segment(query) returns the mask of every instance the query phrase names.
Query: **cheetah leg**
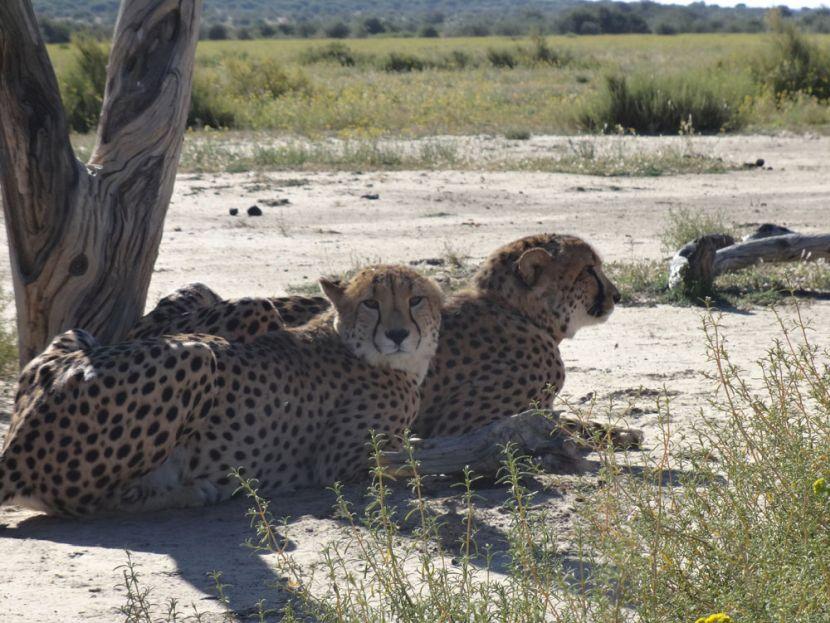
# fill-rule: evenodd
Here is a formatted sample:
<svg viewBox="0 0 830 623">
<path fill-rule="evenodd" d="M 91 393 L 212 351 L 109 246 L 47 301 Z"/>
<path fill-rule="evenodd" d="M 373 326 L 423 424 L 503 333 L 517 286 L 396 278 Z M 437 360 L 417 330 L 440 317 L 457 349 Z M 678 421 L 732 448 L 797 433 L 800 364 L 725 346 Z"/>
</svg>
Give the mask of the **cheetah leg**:
<svg viewBox="0 0 830 623">
<path fill-rule="evenodd" d="M 156 511 L 166 509 L 199 507 L 214 504 L 231 496 L 207 479 L 189 480 L 183 470 L 186 463 L 186 452 L 178 447 L 164 463 L 141 478 L 130 482 L 115 490 L 105 506 L 106 510 L 114 512 L 128 512 L 132 513 Z"/>
</svg>

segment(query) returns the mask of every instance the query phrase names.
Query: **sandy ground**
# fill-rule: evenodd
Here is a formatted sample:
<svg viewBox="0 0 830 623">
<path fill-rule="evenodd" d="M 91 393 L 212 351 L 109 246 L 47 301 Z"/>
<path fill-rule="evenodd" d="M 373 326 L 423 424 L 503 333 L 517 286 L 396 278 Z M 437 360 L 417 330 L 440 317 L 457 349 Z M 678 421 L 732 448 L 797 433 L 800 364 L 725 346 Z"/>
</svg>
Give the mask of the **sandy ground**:
<svg viewBox="0 0 830 623">
<path fill-rule="evenodd" d="M 558 174 L 466 172 L 299 173 L 179 176 L 150 292 L 150 303 L 184 282 L 203 281 L 227 297 L 271 294 L 366 261 L 406 261 L 457 254 L 479 259 L 500 244 L 526 234 L 547 231 L 574 233 L 592 242 L 608 260 L 660 257 L 659 233 L 671 206 L 724 211 L 730 221 L 744 225 L 772 221 L 802 232 L 826 231 L 830 220 L 830 139 L 810 137 L 730 137 L 694 140 L 697 148 L 740 162 L 764 158 L 768 167 L 717 175 L 646 178 L 600 178 Z M 126 561 L 125 549 L 131 550 L 156 603 L 173 596 L 208 613 L 218 611 L 206 573 L 219 568 L 230 585 L 231 606 L 244 615 L 263 596 L 273 608 L 285 597 L 267 586 L 277 580 L 268 558 L 254 554 L 240 544 L 252 535 L 244 515 L 245 501 L 235 501 L 205 510 L 163 513 L 151 516 L 78 522 L 53 519 L 13 507 L 0 509 L 0 622 L 5 623 L 44 621 L 114 621 L 124 598 L 118 567 Z M 586 330 L 561 348 L 569 371 L 564 395 L 575 401 L 592 393 L 599 405 L 634 403 L 627 422 L 646 431 L 648 445 L 654 446 L 660 436 L 652 397 L 634 397 L 640 389 L 672 391 L 674 427 L 682 431 L 698 418 L 713 385 L 702 376 L 708 370 L 699 309 L 657 306 L 620 308 L 606 325 Z M 290 517 L 290 550 L 304 563 L 317 559 L 321 545 L 336 536 L 339 523 L 331 516 L 332 495 L 311 489 L 274 502 L 276 515 Z M 750 370 L 779 331 L 776 318 L 768 309 L 726 313 L 722 320 L 733 360 Z M 494 486 L 481 488 L 483 499 L 477 518 L 484 540 L 499 545 L 505 520 L 499 510 L 505 492 Z M 540 503 L 549 505 L 566 532 L 575 494 L 567 478 L 540 482 Z M 803 312 L 812 322 L 814 344 L 830 347 L 830 302 L 807 301 Z M 457 505 L 445 483 L 437 483 L 429 493 L 451 523 Z M 515 149 L 545 151 L 567 140 L 541 137 Z M 657 139 L 637 139 L 636 148 L 653 149 L 666 143 Z M 265 215 L 246 217 L 246 209 L 256 203 Z M 487 149 L 512 149 L 503 142 L 489 140 Z M 8 412 L 0 413 L 0 438 L 7 428 Z M 360 503 L 360 487 L 351 488 L 348 496 Z M 0 274 L 9 275 L 4 249 Z"/>
</svg>

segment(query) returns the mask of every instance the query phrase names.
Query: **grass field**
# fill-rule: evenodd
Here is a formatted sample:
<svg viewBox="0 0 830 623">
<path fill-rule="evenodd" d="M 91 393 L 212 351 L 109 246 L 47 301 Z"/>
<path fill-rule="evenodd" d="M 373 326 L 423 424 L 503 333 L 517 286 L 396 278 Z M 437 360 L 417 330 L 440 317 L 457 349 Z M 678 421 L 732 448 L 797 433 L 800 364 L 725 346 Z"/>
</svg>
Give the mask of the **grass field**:
<svg viewBox="0 0 830 623">
<path fill-rule="evenodd" d="M 210 125 L 249 130 L 266 130 L 308 137 L 335 136 L 366 139 L 388 136 L 419 137 L 446 134 L 531 134 L 576 133 L 585 129 L 585 115 L 605 88 L 609 74 L 672 82 L 656 88 L 666 90 L 681 82 L 686 91 L 711 93 L 718 107 L 728 108 L 735 125 L 745 131 L 804 130 L 825 131 L 830 125 L 830 106 L 806 92 L 782 99 L 769 92 L 760 81 L 759 65 L 772 49 L 771 35 L 725 35 L 550 37 L 543 39 L 475 38 L 350 40 L 346 43 L 321 40 L 277 40 L 200 42 L 194 91 L 194 123 L 207 119 Z M 49 47 L 60 80 L 73 66 L 73 48 L 65 45 Z M 830 47 L 830 36 L 815 36 L 808 39 L 825 53 Z"/>
</svg>

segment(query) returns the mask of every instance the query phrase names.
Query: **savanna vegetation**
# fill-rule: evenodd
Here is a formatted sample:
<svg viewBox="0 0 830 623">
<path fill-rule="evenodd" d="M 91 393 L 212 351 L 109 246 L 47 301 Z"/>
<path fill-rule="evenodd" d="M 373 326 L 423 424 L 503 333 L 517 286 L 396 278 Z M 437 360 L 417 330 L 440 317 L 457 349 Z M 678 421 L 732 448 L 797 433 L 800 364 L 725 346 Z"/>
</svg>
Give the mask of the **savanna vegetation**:
<svg viewBox="0 0 830 623">
<path fill-rule="evenodd" d="M 252 481 L 241 480 L 241 491 L 251 500 L 252 549 L 274 555 L 284 607 L 269 609 L 276 596 L 265 594 L 252 618 L 283 621 L 384 622 L 474 621 L 600 623 L 762 623 L 823 621 L 830 617 L 826 588 L 830 582 L 830 487 L 828 483 L 830 376 L 826 363 L 830 354 L 810 346 L 804 322 L 782 323 L 780 337 L 751 371 L 731 360 L 718 314 L 707 315 L 703 327 L 715 390 L 692 430 L 673 435 L 670 392 L 653 397 L 662 435 L 649 454 L 600 451 L 598 477 L 580 481 L 544 475 L 536 465 L 507 446 L 497 486 L 504 490 L 507 527 L 499 547 L 488 546 L 476 518 L 478 476 L 467 471 L 459 480 L 459 504 L 450 514 L 431 495 L 413 460 L 414 477 L 405 482 L 389 477 L 377 456 L 365 500 L 356 506 L 337 485 L 333 517 L 342 522 L 339 534 L 322 549 L 317 564 L 301 566 L 285 546 L 292 538 L 291 523 L 279 521 Z M 174 602 L 159 605 L 140 578 L 141 569 L 128 558 L 123 574 L 127 598 L 121 612 L 128 623 L 206 619 L 194 605 L 192 615 Z M 579 491 L 571 529 L 564 531 L 542 499 L 549 488 Z M 237 620 L 220 573 L 213 574 L 219 601 L 228 608 L 225 621 Z M 603 408 L 592 402 L 586 405 L 564 405 L 582 416 L 596 418 Z"/>
<path fill-rule="evenodd" d="M 830 124 L 830 39 L 802 34 L 792 23 L 776 14 L 769 21 L 770 33 L 754 35 L 604 36 L 585 38 L 558 37 L 371 40 L 310 42 L 301 40 L 204 42 L 200 44 L 189 123 L 192 128 L 257 131 L 314 139 L 332 137 L 370 141 L 385 137 L 412 138 L 440 135 L 496 134 L 520 141 L 535 134 L 591 132 L 661 134 L 791 130 L 825 131 Z M 82 134 L 94 127 L 102 94 L 106 45 L 88 38 L 50 48 L 73 129 Z"/>
<path fill-rule="evenodd" d="M 588 2 L 581 0 L 554 2 L 547 0 L 417 0 L 405 3 L 383 0 L 368 2 L 361 0 L 205 0 L 201 36 L 208 40 L 276 38 L 339 38 L 396 37 L 521 36 L 553 33 L 584 35 L 632 33 L 654 33 L 659 34 L 760 32 L 764 30 L 763 9 L 744 6 L 724 7 L 702 3 L 691 3 L 685 6 L 660 4 L 652 2 Z M 47 42 L 66 42 L 79 33 L 108 36 L 116 15 L 118 2 L 113 0 L 80 3 L 69 0 L 33 0 Z M 788 17 L 810 32 L 830 32 L 830 12 L 827 8 L 784 10 Z"/>
</svg>

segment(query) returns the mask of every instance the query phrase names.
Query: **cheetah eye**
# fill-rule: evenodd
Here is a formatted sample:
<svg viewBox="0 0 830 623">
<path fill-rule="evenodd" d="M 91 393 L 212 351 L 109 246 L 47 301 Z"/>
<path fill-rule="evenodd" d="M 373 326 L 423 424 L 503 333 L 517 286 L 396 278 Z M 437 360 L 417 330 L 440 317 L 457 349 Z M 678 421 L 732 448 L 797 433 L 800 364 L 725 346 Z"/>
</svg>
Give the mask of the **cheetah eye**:
<svg viewBox="0 0 830 623">
<path fill-rule="evenodd" d="M 362 302 L 362 303 L 365 307 L 369 309 L 376 310 L 380 307 L 377 301 L 373 299 L 367 299 Z"/>
<path fill-rule="evenodd" d="M 415 296 L 417 297 L 412 297 L 409 302 L 410 306 L 411 307 L 415 307 L 419 305 L 423 300 L 423 297 L 419 296 Z"/>
</svg>

